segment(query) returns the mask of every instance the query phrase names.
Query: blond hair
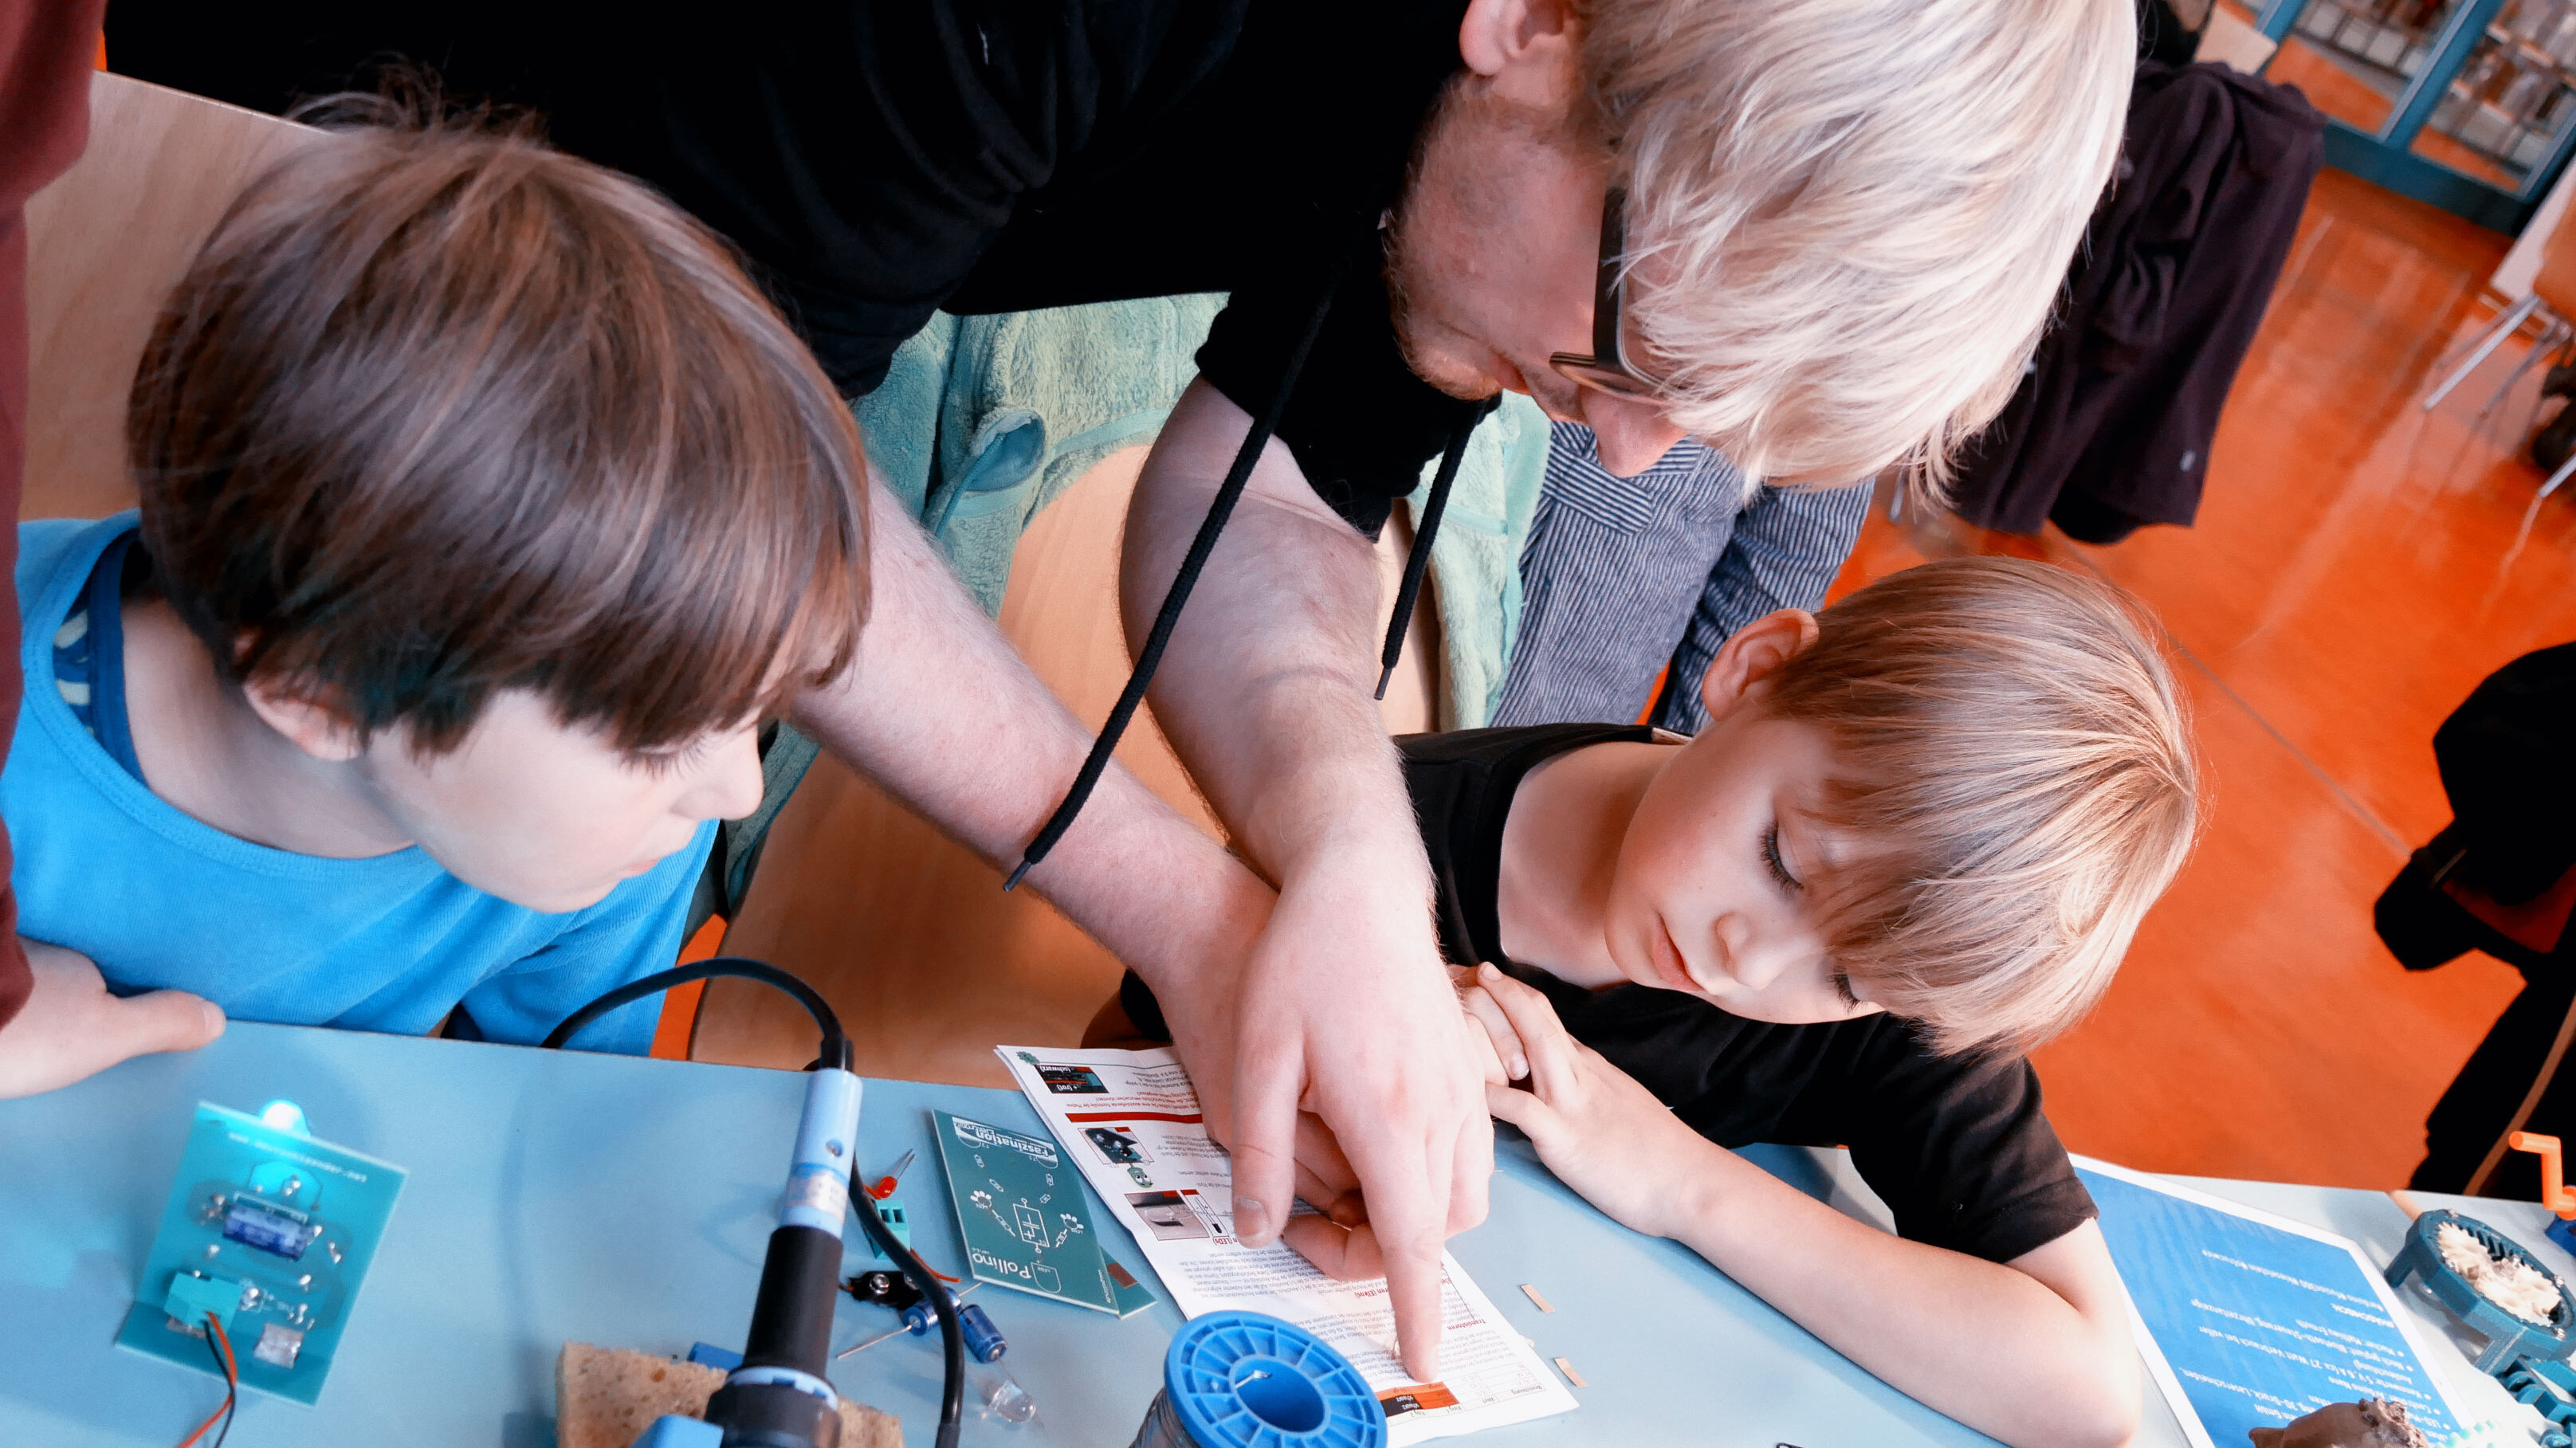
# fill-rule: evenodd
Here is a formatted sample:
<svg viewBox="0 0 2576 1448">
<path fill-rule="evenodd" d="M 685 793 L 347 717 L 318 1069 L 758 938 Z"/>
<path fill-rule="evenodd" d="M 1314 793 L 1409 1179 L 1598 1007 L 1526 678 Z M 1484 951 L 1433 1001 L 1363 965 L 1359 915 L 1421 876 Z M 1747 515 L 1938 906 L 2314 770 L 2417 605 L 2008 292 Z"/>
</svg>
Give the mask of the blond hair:
<svg viewBox="0 0 2576 1448">
<path fill-rule="evenodd" d="M 1648 368 L 1669 385 L 1673 423 L 1719 448 L 1752 479 L 1843 481 L 1900 465 L 1927 501 L 1946 489 L 1951 454 L 2010 400 L 2116 160 L 2137 50 L 2132 0 L 1786 0 L 1782 3 L 1581 0 L 1581 57 L 1594 109 L 1616 147 L 1628 199 L 1629 319 Z"/>
<path fill-rule="evenodd" d="M 2142 917 L 2182 865 L 2198 829 L 2198 767 L 2186 709 L 2150 618 L 2120 590 L 2082 574 L 2027 560 L 1980 557 L 1932 562 L 1883 579 L 1821 613 L 1819 639 L 1768 679 L 1759 706 L 1770 716 L 1815 724 L 1832 739 L 1836 766 L 1822 815 L 1861 842 L 1853 860 L 1812 883 L 1829 951 L 1861 996 L 1922 1024 L 1936 1049 L 1951 1053 L 2004 1045 L 2027 1050 L 2075 1025 L 2106 989 Z"/>
</svg>

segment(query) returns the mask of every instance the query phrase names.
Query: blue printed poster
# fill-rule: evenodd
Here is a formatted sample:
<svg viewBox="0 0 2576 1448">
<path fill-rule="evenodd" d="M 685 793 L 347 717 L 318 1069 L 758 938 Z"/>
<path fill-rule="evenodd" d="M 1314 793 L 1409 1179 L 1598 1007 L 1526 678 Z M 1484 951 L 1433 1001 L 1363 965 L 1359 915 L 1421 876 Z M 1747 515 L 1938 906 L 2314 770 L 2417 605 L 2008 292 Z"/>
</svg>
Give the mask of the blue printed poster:
<svg viewBox="0 0 2576 1448">
<path fill-rule="evenodd" d="M 2277 1427 L 2329 1403 L 2375 1397 L 2397 1399 L 2435 1446 L 2463 1441 L 2461 1416 L 2425 1360 L 2380 1272 L 2347 1239 L 2124 1169 L 2084 1160 L 2078 1172 L 2101 1209 L 2101 1226 L 2141 1327 L 2141 1347 L 2156 1382 L 2197 1448 L 2244 1448 L 2254 1427 Z"/>
</svg>

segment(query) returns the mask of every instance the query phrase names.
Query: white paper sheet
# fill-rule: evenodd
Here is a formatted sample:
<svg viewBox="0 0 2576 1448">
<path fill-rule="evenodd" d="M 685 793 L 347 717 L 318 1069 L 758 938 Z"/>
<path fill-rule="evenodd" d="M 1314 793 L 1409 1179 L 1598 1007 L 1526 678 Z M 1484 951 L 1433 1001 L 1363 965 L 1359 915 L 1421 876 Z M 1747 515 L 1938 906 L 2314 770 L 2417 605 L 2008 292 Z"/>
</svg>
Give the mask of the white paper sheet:
<svg viewBox="0 0 2576 1448">
<path fill-rule="evenodd" d="M 1092 1186 L 1135 1237 L 1172 1298 L 1187 1317 L 1226 1309 L 1268 1313 L 1313 1333 L 1350 1359 L 1388 1409 L 1391 1448 L 1567 1412 L 1578 1406 L 1569 1391 L 1450 1256 L 1444 1255 L 1442 1380 L 1429 1386 L 1412 1382 L 1398 1360 L 1385 1280 L 1339 1283 L 1283 1245 L 1248 1251 L 1233 1237 L 1230 1160 L 1205 1131 L 1194 1089 L 1172 1052 L 999 1046 L 996 1052 Z"/>
</svg>

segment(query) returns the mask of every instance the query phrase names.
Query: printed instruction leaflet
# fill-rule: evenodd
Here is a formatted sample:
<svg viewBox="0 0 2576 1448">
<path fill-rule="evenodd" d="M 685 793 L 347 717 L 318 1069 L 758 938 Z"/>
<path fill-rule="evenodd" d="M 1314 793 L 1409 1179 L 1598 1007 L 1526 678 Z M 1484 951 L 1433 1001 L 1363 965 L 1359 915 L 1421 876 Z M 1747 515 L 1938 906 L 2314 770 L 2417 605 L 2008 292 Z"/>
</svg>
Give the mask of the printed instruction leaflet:
<svg viewBox="0 0 2576 1448">
<path fill-rule="evenodd" d="M 1194 1088 L 1172 1052 L 1003 1047 L 996 1049 L 1028 1098 L 1117 1219 L 1129 1229 L 1185 1316 L 1232 1309 L 1266 1313 L 1309 1331 L 1343 1353 L 1366 1379 L 1388 1413 L 1391 1448 L 1570 1411 L 1577 1405 L 1570 1393 L 1453 1259 L 1444 1253 L 1442 1382 L 1415 1384 L 1395 1356 L 1395 1332 L 1384 1279 L 1345 1283 L 1329 1278 L 1284 1244 L 1249 1251 L 1233 1237 L 1230 1158 L 1206 1133 Z"/>
<path fill-rule="evenodd" d="M 2101 1228 L 2129 1298 L 2136 1335 L 2152 1376 L 2195 1448 L 2240 1448 L 2252 1427 L 2279 1427 L 2326 1404 L 2373 1396 L 2399 1400 L 2436 1448 L 2489 1441 L 2431 1369 L 2423 1343 L 2379 1271 L 2350 1239 L 2127 1169 L 2078 1156 L 2078 1172 L 2099 1206 Z"/>
</svg>

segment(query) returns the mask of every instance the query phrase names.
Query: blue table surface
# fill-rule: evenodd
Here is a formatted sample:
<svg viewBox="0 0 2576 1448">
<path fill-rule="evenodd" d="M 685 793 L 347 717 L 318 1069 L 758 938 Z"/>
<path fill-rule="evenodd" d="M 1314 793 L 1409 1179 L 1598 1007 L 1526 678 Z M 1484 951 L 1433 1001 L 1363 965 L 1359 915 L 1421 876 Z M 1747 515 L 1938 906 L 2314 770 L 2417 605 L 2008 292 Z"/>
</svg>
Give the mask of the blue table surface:
<svg viewBox="0 0 2576 1448">
<path fill-rule="evenodd" d="M 678 1356 L 694 1341 L 740 1345 L 803 1092 L 796 1073 L 239 1023 L 203 1052 L 135 1060 L 57 1094 L 0 1104 L 0 1446 L 173 1444 L 221 1398 L 213 1380 L 114 1348 L 197 1100 L 250 1110 L 281 1096 L 301 1103 L 316 1135 L 404 1165 L 411 1174 L 318 1407 L 244 1395 L 234 1444 L 551 1445 L 554 1359 L 566 1339 Z M 1989 1441 L 1881 1384 L 1679 1246 L 1628 1233 L 1573 1196 L 1514 1141 L 1503 1144 L 1490 1219 L 1451 1248 L 1513 1326 L 1584 1376 L 1577 1413 L 1477 1435 L 1487 1444 L 1962 1445 Z M 1162 1351 L 1183 1320 L 1168 1303 L 1125 1320 L 990 1287 L 976 1293 L 1012 1344 L 1006 1363 L 1041 1412 L 1030 1428 L 969 1420 L 967 1444 L 1126 1445 L 1159 1384 Z M 1016 1130 L 1043 1129 L 1015 1092 L 871 1080 L 863 1109 L 861 1162 L 873 1175 L 910 1148 L 923 1153 L 902 1187 L 918 1249 L 935 1268 L 958 1269 L 959 1239 L 927 1128 L 933 1106 Z M 940 1379 L 936 1339 L 898 1338 L 836 1366 L 841 1391 L 901 1415 L 908 1444 L 930 1443 Z M 2355 1236 L 2384 1261 L 2406 1219 L 2383 1194 L 2204 1181 L 2201 1185 Z M 1768 1150 L 1756 1159 L 1816 1194 L 1867 1215 L 1837 1155 Z M 882 1331 L 890 1314 L 842 1299 L 835 1346 Z M 1105 1248 L 1151 1282 L 1143 1255 L 1094 1198 Z M 2143 1445 L 2182 1442 L 2151 1393 Z M 2492 1221 L 2538 1249 L 2539 1228 L 2478 1205 Z M 1518 1289 L 1527 1282 L 1554 1306 L 1545 1314 Z"/>
</svg>

